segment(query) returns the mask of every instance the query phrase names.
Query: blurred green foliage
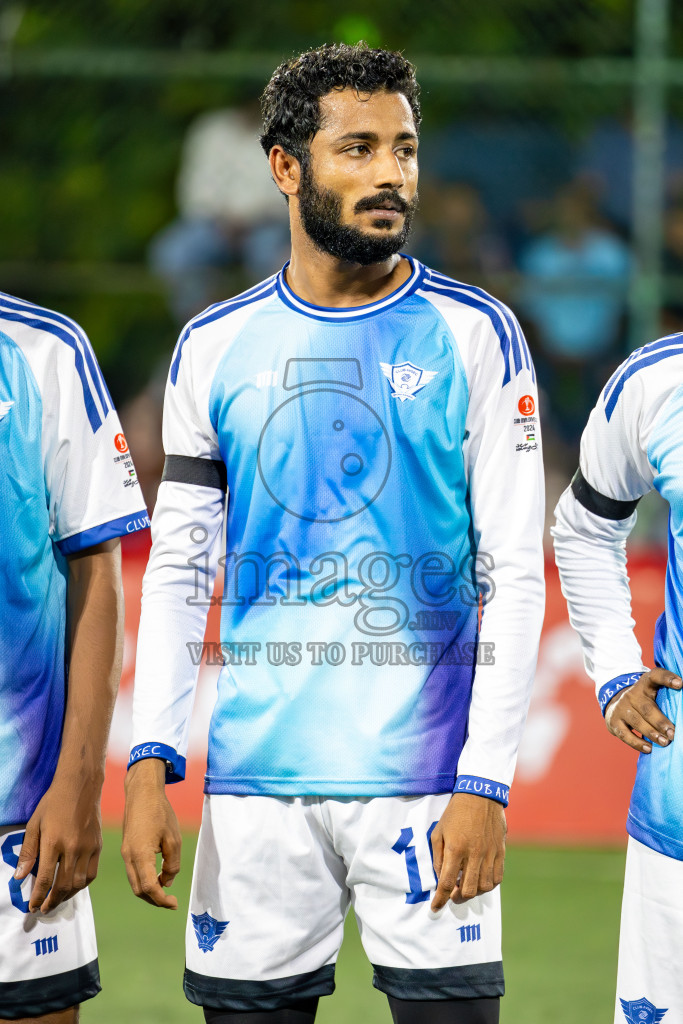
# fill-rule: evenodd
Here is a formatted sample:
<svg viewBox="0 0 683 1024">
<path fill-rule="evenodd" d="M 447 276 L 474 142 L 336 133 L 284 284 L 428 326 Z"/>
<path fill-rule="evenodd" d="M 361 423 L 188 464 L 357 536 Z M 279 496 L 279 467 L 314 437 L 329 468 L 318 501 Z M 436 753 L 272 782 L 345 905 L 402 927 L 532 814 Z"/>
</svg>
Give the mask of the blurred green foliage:
<svg viewBox="0 0 683 1024">
<path fill-rule="evenodd" d="M 343 28 L 358 25 L 362 33 L 374 36 L 367 41 L 400 49 L 408 44 L 415 52 L 451 54 L 554 56 L 628 54 L 632 49 L 634 0 L 431 0 L 418 4 L 404 0 L 372 0 L 368 3 L 352 3 L 342 12 L 324 0 L 261 0 L 256 8 L 230 0 L 196 0 L 192 5 L 183 0 L 153 0 L 142 5 L 138 0 L 100 0 L 95 4 L 86 0 L 27 0 L 17 41 L 20 45 L 41 46 L 94 45 L 221 49 L 272 49 L 273 45 L 284 54 L 331 40 L 334 28 L 352 42 Z"/>
<path fill-rule="evenodd" d="M 78 319 L 90 334 L 116 402 L 142 388 L 155 365 L 167 362 L 177 333 L 161 288 L 145 268 L 149 239 L 175 217 L 175 181 L 184 132 L 201 111 L 241 103 L 258 95 L 277 59 L 330 40 L 354 41 L 362 35 L 372 44 L 402 49 L 424 69 L 425 131 L 458 115 L 528 117 L 560 122 L 564 130 L 577 134 L 603 113 L 621 113 L 628 105 L 628 87 L 608 87 L 601 90 L 559 82 L 554 90 L 541 89 L 534 83 L 509 86 L 501 82 L 441 85 L 428 75 L 429 57 L 531 58 L 626 57 L 633 55 L 634 0 L 428 0 L 374 0 L 342 9 L 322 0 L 261 0 L 257 6 L 230 0 L 97 0 L 8 0 L 0 9 L 0 100 L 3 113 L 3 143 L 0 154 L 0 287 L 64 311 Z M 175 55 L 210 54 L 240 63 L 241 74 L 148 75 L 146 64 L 157 53 Z M 57 58 L 53 73 L 30 64 L 30 59 Z M 99 73 L 105 56 L 126 74 Z M 84 61 L 92 71 L 82 75 Z"/>
</svg>

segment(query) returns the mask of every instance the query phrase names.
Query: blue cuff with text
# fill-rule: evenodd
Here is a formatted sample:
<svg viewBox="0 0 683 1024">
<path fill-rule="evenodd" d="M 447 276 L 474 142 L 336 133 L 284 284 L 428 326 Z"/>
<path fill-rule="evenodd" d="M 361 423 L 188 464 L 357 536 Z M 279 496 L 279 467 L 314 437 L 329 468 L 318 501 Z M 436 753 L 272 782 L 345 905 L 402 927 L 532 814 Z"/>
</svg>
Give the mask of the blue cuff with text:
<svg viewBox="0 0 683 1024">
<path fill-rule="evenodd" d="M 177 753 L 175 749 L 165 744 L 150 742 L 137 745 L 132 749 L 128 765 L 128 769 L 134 764 L 143 759 L 154 758 L 166 761 L 166 783 L 173 783 L 185 780 L 186 759 Z"/>
<path fill-rule="evenodd" d="M 469 775 L 461 775 L 457 777 L 453 793 L 465 792 L 494 800 L 506 806 L 508 805 L 509 797 L 509 786 L 485 778 Z"/>
<path fill-rule="evenodd" d="M 634 673 L 624 674 L 618 676 L 604 684 L 600 689 L 597 696 L 601 712 L 605 715 L 606 708 L 611 699 L 619 692 L 634 685 L 639 679 L 646 669 L 640 669 Z"/>
</svg>

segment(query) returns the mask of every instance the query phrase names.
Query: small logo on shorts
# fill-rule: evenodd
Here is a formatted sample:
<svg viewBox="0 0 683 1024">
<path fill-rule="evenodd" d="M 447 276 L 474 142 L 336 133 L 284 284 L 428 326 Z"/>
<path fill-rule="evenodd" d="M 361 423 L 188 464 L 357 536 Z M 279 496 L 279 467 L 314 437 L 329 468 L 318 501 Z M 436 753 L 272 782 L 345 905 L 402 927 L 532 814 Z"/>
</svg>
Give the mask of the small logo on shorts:
<svg viewBox="0 0 683 1024">
<path fill-rule="evenodd" d="M 228 925 L 228 921 L 221 922 L 213 918 L 207 911 L 200 915 L 191 915 L 198 943 L 199 948 L 203 953 L 213 951 L 215 944 Z"/>
<path fill-rule="evenodd" d="M 481 939 L 481 924 L 475 924 L 473 925 L 468 925 L 458 928 L 460 935 L 461 943 L 468 942 L 477 941 Z"/>
<path fill-rule="evenodd" d="M 621 1004 L 626 1020 L 631 1024 L 656 1024 L 661 1021 L 669 1008 L 657 1009 L 646 997 L 635 1001 L 628 1001 L 620 999 Z"/>
<path fill-rule="evenodd" d="M 58 950 L 58 942 L 57 935 L 55 935 L 36 940 L 31 943 L 34 947 L 36 956 L 45 955 L 59 951 Z"/>
</svg>

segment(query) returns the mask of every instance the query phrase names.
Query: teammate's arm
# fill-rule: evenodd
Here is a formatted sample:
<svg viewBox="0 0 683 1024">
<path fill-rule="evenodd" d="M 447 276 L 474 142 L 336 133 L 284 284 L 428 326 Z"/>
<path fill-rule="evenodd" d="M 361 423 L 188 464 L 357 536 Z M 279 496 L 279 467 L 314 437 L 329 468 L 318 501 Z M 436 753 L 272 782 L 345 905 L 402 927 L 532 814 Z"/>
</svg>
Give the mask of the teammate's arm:
<svg viewBox="0 0 683 1024">
<path fill-rule="evenodd" d="M 468 377 L 470 394 L 465 452 L 468 467 L 471 508 L 477 551 L 475 570 L 479 586 L 486 598 L 479 638 L 480 660 L 476 667 L 468 722 L 468 738 L 460 757 L 454 795 L 432 836 L 435 866 L 439 880 L 432 907 L 436 911 L 450 899 L 460 902 L 493 889 L 503 877 L 506 825 L 504 812 L 527 711 L 540 636 L 544 601 L 542 536 L 544 491 L 536 390 L 530 358 L 519 326 L 510 312 L 505 309 L 499 323 L 500 332 L 512 331 L 513 339 L 506 352 L 488 319 L 483 319 L 479 336 L 473 339 Z"/>
<path fill-rule="evenodd" d="M 641 649 L 635 637 L 626 560 L 626 541 L 635 523 L 637 501 L 652 488 L 654 472 L 647 455 L 647 442 L 653 425 L 678 377 L 663 360 L 629 375 L 629 362 L 621 366 L 607 384 L 582 436 L 579 470 L 557 505 L 553 534 L 556 560 L 572 626 L 581 636 L 586 671 L 596 683 L 596 694 L 610 732 L 641 753 L 651 753 L 652 743 L 667 747 L 674 734 L 673 724 L 661 713 L 654 698 L 662 686 L 681 688 L 681 679 L 664 669 L 647 670 L 642 663 Z"/>
<path fill-rule="evenodd" d="M 116 538 L 68 557 L 68 583 L 67 590 L 70 645 L 68 692 L 60 755 L 52 783 L 28 822 L 15 877 L 25 879 L 38 859 L 37 877 L 29 902 L 29 910 L 46 913 L 88 885 L 96 876 L 102 842 L 101 835 L 100 802 L 107 741 L 121 669 L 123 637 L 123 594 L 121 576 L 120 541 Z"/>
</svg>

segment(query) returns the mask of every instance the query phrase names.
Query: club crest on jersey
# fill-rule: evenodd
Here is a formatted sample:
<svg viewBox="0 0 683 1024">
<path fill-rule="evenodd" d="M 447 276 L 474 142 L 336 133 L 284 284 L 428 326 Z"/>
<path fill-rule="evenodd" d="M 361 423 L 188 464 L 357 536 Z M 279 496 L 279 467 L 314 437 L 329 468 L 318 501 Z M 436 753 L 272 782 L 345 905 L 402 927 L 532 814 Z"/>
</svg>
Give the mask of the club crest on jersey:
<svg viewBox="0 0 683 1024">
<path fill-rule="evenodd" d="M 661 1021 L 666 1013 L 668 1008 L 662 1009 L 657 1009 L 650 1001 L 644 998 L 634 1001 L 628 1001 L 620 999 L 621 1004 L 626 1020 L 631 1024 L 656 1024 Z"/>
<path fill-rule="evenodd" d="M 398 364 L 392 364 L 380 363 L 380 367 L 392 386 L 392 396 L 404 402 L 409 399 L 413 401 L 415 397 L 436 375 L 439 371 L 428 371 L 418 367 L 409 362 Z"/>
<path fill-rule="evenodd" d="M 220 936 L 225 930 L 229 922 L 227 921 L 219 921 L 213 918 L 207 911 L 200 915 L 191 915 L 198 943 L 199 949 L 205 953 L 213 951 L 215 944 Z"/>
<path fill-rule="evenodd" d="M 0 421 L 2 421 L 10 410 L 14 404 L 14 400 L 0 400 Z"/>
</svg>

